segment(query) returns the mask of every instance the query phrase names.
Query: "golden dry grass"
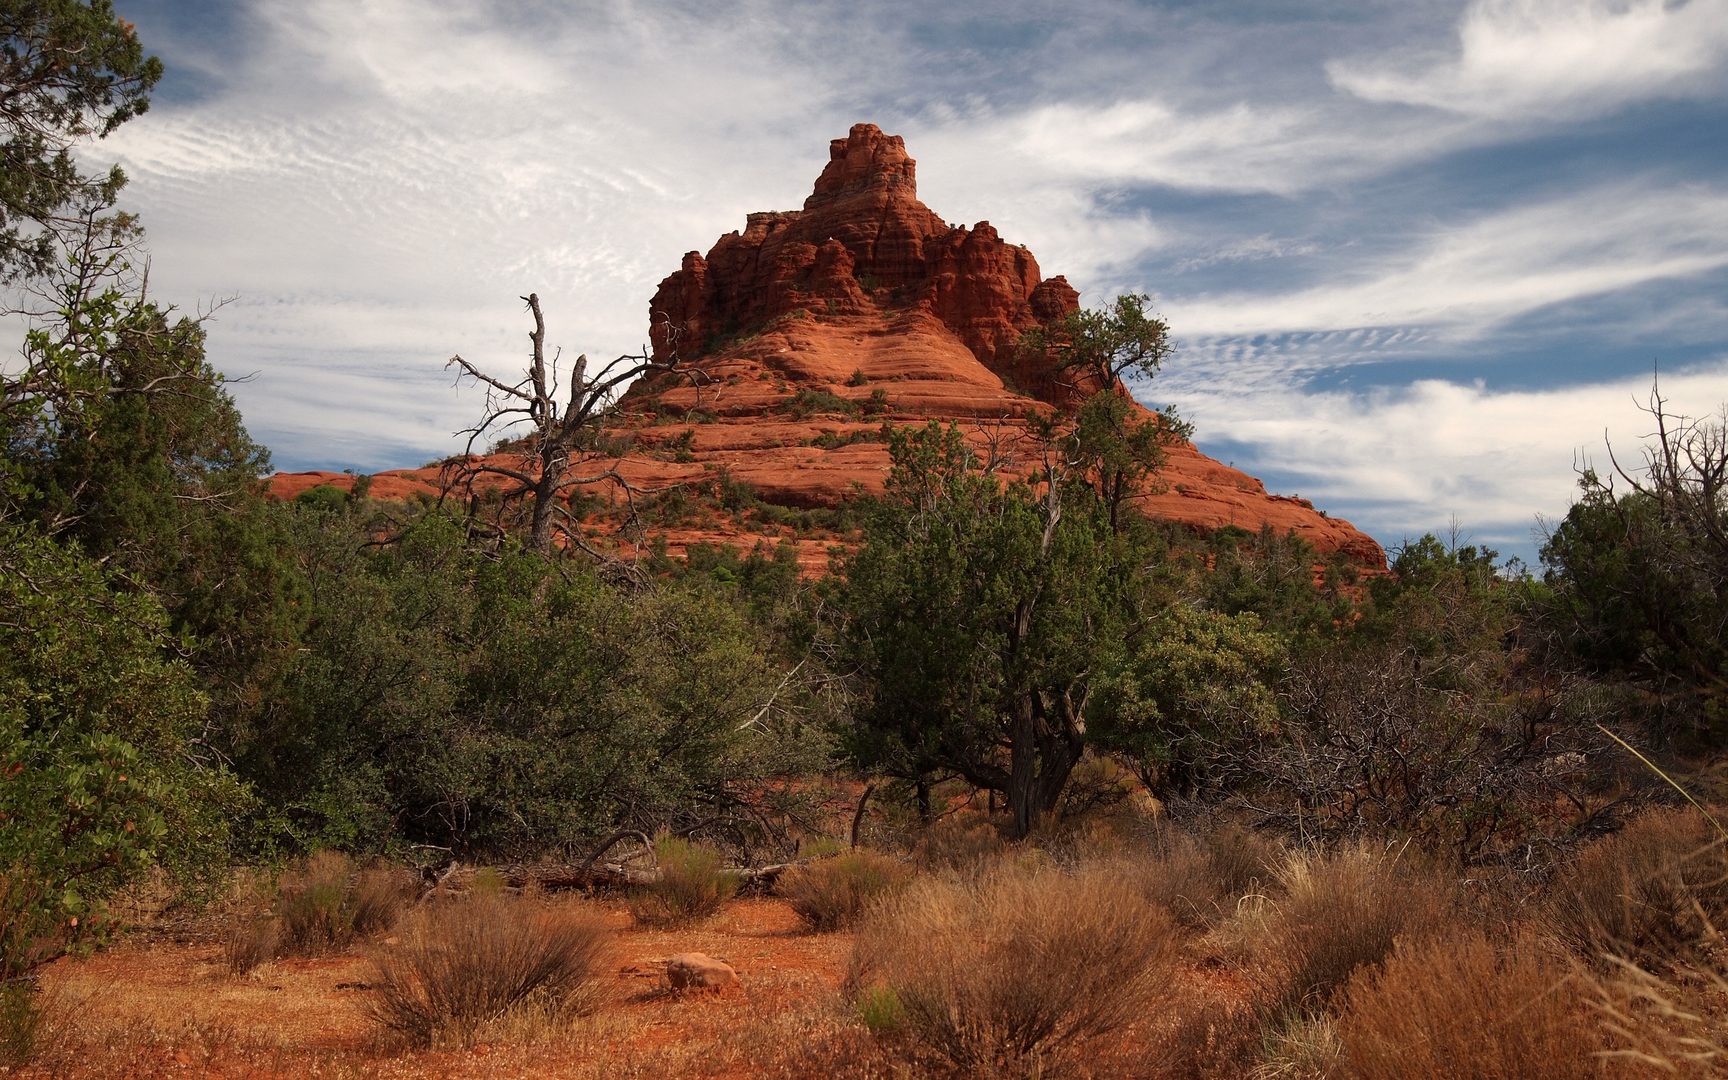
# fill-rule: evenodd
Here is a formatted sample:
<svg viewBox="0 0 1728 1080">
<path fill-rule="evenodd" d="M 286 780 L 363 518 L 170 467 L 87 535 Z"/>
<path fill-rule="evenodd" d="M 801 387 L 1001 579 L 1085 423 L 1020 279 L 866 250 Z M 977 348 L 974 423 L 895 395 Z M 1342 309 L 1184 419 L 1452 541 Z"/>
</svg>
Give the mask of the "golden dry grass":
<svg viewBox="0 0 1728 1080">
<path fill-rule="evenodd" d="M 1693 952 L 1687 967 L 1599 969 L 1554 991 L 1570 970 L 1558 943 L 1534 941 L 1547 909 L 1527 910 L 1511 938 L 1504 923 L 1457 913 L 1445 877 L 1366 850 L 1293 856 L 1270 888 L 1257 885 L 1263 857 L 1216 856 L 1197 845 L 1182 859 L 1169 852 L 1096 855 L 1066 862 L 1026 851 L 960 872 L 926 874 L 871 913 L 860 930 L 815 934 L 783 898 L 732 899 L 701 923 L 657 927 L 638 922 L 625 899 L 590 902 L 615 944 L 591 983 L 605 992 L 600 1008 L 500 1009 L 457 1025 L 456 1037 L 390 1038 L 368 1017 L 384 982 L 358 946 L 323 957 L 276 957 L 243 977 L 230 973 L 216 933 L 197 945 L 139 936 L 86 960 L 61 960 L 44 972 L 39 1049 L 21 1077 L 394 1077 L 707 1078 L 1058 1076 L 1099 1080 L 1335 1076 L 1553 1076 L 1718 1075 L 1727 1059 L 1728 988 L 1714 944 Z M 1151 901 L 1144 877 L 1184 865 L 1213 880 L 1199 888 L 1226 896 L 1217 860 L 1245 868 L 1252 895 L 1187 928 Z M 736 967 L 742 984 L 721 994 L 669 994 L 661 977 L 666 958 L 701 951 Z M 541 920 L 573 900 L 512 900 Z M 508 970 L 485 947 L 465 948 L 463 961 Z M 413 950 L 414 927 L 400 927 L 390 948 L 399 957 Z M 480 983 L 484 973 L 471 967 L 455 981 Z"/>
<path fill-rule="evenodd" d="M 1070 874 L 1051 867 L 1024 868 L 1006 863 L 984 873 L 923 878 L 877 908 L 860 927 L 847 980 L 854 993 L 891 994 L 903 1013 L 905 1030 L 919 1043 L 963 1069 L 987 1073 L 1058 1075 L 1072 1067 L 1077 1044 L 1113 1033 L 1167 1005 L 1178 948 L 1177 932 L 1169 916 L 1143 899 L 1115 866 L 1086 867 Z"/>
<path fill-rule="evenodd" d="M 789 870 L 780 877 L 775 889 L 812 928 L 819 931 L 835 930 L 855 923 L 873 903 L 906 884 L 912 872 L 903 862 L 886 855 L 862 848 L 823 858 Z"/>
<path fill-rule="evenodd" d="M 435 903 L 418 911 L 402 929 L 400 942 L 380 946 L 372 952 L 370 1016 L 384 1028 L 416 1046 L 473 1042 L 492 1026 L 504 1024 L 525 1032 L 563 1027 L 575 1017 L 593 1012 L 604 1000 L 606 984 L 601 976 L 611 957 L 611 933 L 598 914 L 580 903 L 543 904 L 532 898 L 495 891 L 479 891 Z"/>
<path fill-rule="evenodd" d="M 1554 1080 L 1578 1080 L 1603 1076 L 1602 1038 L 1582 1001 L 1576 971 L 1527 937 L 1499 947 L 1479 931 L 1469 930 L 1401 944 L 1382 969 L 1359 970 L 1342 996 L 1338 1026 L 1349 1076 L 1363 1080 L 1398 1080 L 1414 1076 L 1453 1077 L 1459 1080 L 1502 1080 L 1509 1077 L 1542 1077 Z"/>
</svg>

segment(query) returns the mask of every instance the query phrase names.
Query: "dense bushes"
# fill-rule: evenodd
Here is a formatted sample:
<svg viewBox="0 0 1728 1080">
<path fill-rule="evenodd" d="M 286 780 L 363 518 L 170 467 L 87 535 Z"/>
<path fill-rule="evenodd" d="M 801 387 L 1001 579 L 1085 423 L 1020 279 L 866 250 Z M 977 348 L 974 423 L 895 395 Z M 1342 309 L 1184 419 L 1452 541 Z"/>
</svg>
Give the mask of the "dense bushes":
<svg viewBox="0 0 1728 1080">
<path fill-rule="evenodd" d="M 309 573 L 321 601 L 302 657 L 289 682 L 282 721 L 242 761 L 282 809 L 281 825 L 296 842 L 354 848 L 408 841 L 496 855 L 528 855 L 588 843 L 622 824 L 651 831 L 718 815 L 724 820 L 742 795 L 765 777 L 810 769 L 824 761 L 822 744 L 796 710 L 809 704 L 768 662 L 774 644 L 718 585 L 693 581 L 630 590 L 608 583 L 587 567 L 560 565 L 520 550 L 489 553 L 468 546 L 456 522 L 434 516 L 418 522 L 389 550 L 363 556 L 350 537 L 322 533 L 310 539 Z"/>
<path fill-rule="evenodd" d="M 99 565 L 33 531 L 0 527 L 0 674 L 0 983 L 8 983 L 67 948 L 102 934 L 106 900 L 154 866 L 165 865 L 193 884 L 214 871 L 225 857 L 230 816 L 244 804 L 243 794 L 225 769 L 198 765 L 188 752 L 203 723 L 207 701 L 191 669 L 168 652 L 176 643 L 163 610 L 150 597 L 123 590 Z"/>
</svg>

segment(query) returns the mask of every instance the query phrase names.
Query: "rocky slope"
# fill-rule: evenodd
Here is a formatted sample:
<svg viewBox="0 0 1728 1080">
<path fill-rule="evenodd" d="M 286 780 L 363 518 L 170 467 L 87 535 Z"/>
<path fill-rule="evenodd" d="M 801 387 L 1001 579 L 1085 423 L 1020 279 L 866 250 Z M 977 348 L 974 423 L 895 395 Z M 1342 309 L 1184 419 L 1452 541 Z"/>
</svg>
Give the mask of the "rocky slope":
<svg viewBox="0 0 1728 1080">
<path fill-rule="evenodd" d="M 1061 412 L 1075 391 L 1013 348 L 1022 332 L 1077 308 L 1078 295 L 1061 276 L 1044 279 L 1030 251 L 1003 241 L 986 221 L 969 228 L 949 225 L 916 198 L 915 165 L 899 138 L 862 123 L 831 145 L 830 158 L 802 210 L 749 214 L 744 230 L 723 235 L 705 255 L 692 250 L 660 285 L 649 307 L 654 355 L 700 372 L 700 379 L 660 376 L 633 386 L 621 403 L 618 470 L 643 493 L 637 504 L 673 555 L 696 543 L 794 543 L 807 570 L 826 566 L 828 548 L 844 536 L 843 508 L 857 492 L 879 492 L 890 464 L 881 426 L 954 421 L 983 455 L 1030 468 L 1040 446 L 1027 427 L 1027 414 Z M 1384 553 L 1370 537 L 1302 500 L 1270 495 L 1259 481 L 1183 445 L 1172 452 L 1160 484 L 1137 502 L 1149 514 L 1207 530 L 1230 525 L 1295 532 L 1324 555 L 1341 552 L 1366 569 L 1384 567 Z M 436 489 L 438 469 L 381 473 L 371 491 L 376 498 Z M 594 489 L 588 510 L 596 537 L 613 534 L 621 515 L 615 490 Z M 285 498 L 321 482 L 346 487 L 353 480 L 339 473 L 278 475 L 273 488 Z"/>
</svg>

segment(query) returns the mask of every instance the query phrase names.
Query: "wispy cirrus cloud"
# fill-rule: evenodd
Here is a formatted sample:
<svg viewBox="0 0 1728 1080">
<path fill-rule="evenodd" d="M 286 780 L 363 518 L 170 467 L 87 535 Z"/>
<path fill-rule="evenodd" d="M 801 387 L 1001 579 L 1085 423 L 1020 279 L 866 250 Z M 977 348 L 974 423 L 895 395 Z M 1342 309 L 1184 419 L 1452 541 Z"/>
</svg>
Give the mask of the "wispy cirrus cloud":
<svg viewBox="0 0 1728 1080">
<path fill-rule="evenodd" d="M 1389 542 L 1443 528 L 1455 517 L 1479 537 L 1509 550 L 1532 550 L 1531 530 L 1538 515 L 1557 521 L 1569 507 L 1578 467 L 1610 468 L 1609 446 L 1624 465 L 1635 466 L 1654 425 L 1642 408 L 1650 402 L 1651 374 L 1638 375 L 1549 389 L 1497 389 L 1487 383 L 1421 379 L 1404 386 L 1316 391 L 1296 379 L 1270 376 L 1225 385 L 1211 379 L 1180 379 L 1176 393 L 1186 414 L 1238 454 L 1255 452 L 1277 480 Z M 1660 375 L 1669 412 L 1707 418 L 1728 406 L 1728 356 Z"/>
<path fill-rule="evenodd" d="M 1435 56 L 1427 49 L 1403 49 L 1388 57 L 1339 59 L 1326 65 L 1335 86 L 1366 101 L 1430 107 L 1464 115 L 1499 120 L 1570 118 L 1609 110 L 1648 98 L 1719 93 L 1724 88 L 1723 65 L 1728 58 L 1728 0 L 1475 0 L 1459 20 L 1456 54 Z"/>
<path fill-rule="evenodd" d="M 1724 341 L 1719 283 L 1728 277 L 1722 150 L 1690 128 L 1664 132 L 1662 102 L 1687 97 L 1690 122 L 1728 119 L 1721 97 L 1723 0 L 1671 3 L 1527 0 L 1208 4 L 1018 0 L 983 11 L 904 0 L 599 3 L 592 0 L 313 0 L 294 6 L 239 0 L 212 19 L 172 0 L 120 0 L 171 71 L 154 109 L 97 148 L 132 174 L 127 200 L 150 228 L 153 289 L 186 308 L 234 294 L 210 327 L 217 366 L 258 377 L 237 390 L 250 425 L 287 467 L 408 465 L 446 453 L 478 403 L 452 390 L 441 361 L 456 351 L 502 374 L 521 362 L 521 294 L 539 291 L 558 343 L 597 355 L 637 348 L 654 286 L 688 251 L 742 225 L 747 211 L 797 207 L 826 158 L 826 142 L 862 119 L 907 136 L 927 203 L 959 224 L 987 219 L 1097 301 L 1129 288 L 1154 292 L 1188 346 L 1165 385 L 1249 471 L 1295 478 L 1313 495 L 1305 431 L 1427 409 L 1489 416 L 1507 390 L 1449 393 L 1460 356 L 1491 360 L 1515 342 L 1522 386 L 1553 389 L 1647 364 L 1646 349 L 1582 376 L 1565 353 L 1576 341 L 1685 340 L 1691 362 Z M 1397 513 L 1417 513 L 1433 484 L 1419 459 L 1380 454 L 1381 472 L 1345 470 Z M 1536 448 L 1486 422 L 1463 434 L 1506 460 L 1568 460 L 1571 446 Z M 1318 427 L 1254 427 L 1261 408 L 1311 418 Z"/>
<path fill-rule="evenodd" d="M 1405 248 L 1364 263 L 1348 278 L 1271 294 L 1179 297 L 1166 301 L 1183 332 L 1198 335 L 1265 333 L 1363 327 L 1422 326 L 1449 328 L 1455 338 L 1476 338 L 1504 321 L 1551 305 L 1671 278 L 1689 277 L 1728 267 L 1728 189 L 1694 184 L 1677 185 L 1652 178 L 1629 180 L 1514 207 L 1459 223 L 1432 223 Z"/>
</svg>

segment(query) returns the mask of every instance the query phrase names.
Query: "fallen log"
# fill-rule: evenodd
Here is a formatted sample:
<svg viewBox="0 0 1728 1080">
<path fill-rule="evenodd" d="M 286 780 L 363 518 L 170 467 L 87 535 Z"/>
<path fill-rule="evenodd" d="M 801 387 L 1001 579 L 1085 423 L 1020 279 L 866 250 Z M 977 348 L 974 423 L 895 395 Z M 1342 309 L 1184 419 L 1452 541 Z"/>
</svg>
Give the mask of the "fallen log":
<svg viewBox="0 0 1728 1080">
<path fill-rule="evenodd" d="M 493 873 L 507 888 L 518 889 L 533 887 L 548 891 L 583 890 L 615 890 L 646 887 L 658 882 L 663 874 L 659 867 L 642 867 L 619 863 L 594 863 L 589 865 L 575 864 L 508 864 L 485 867 L 452 866 L 439 878 L 437 889 L 452 891 L 467 890 L 481 872 Z M 759 867 L 726 867 L 720 872 L 738 879 L 740 891 L 749 892 L 769 889 L 784 871 L 808 861 L 807 859 Z"/>
</svg>

